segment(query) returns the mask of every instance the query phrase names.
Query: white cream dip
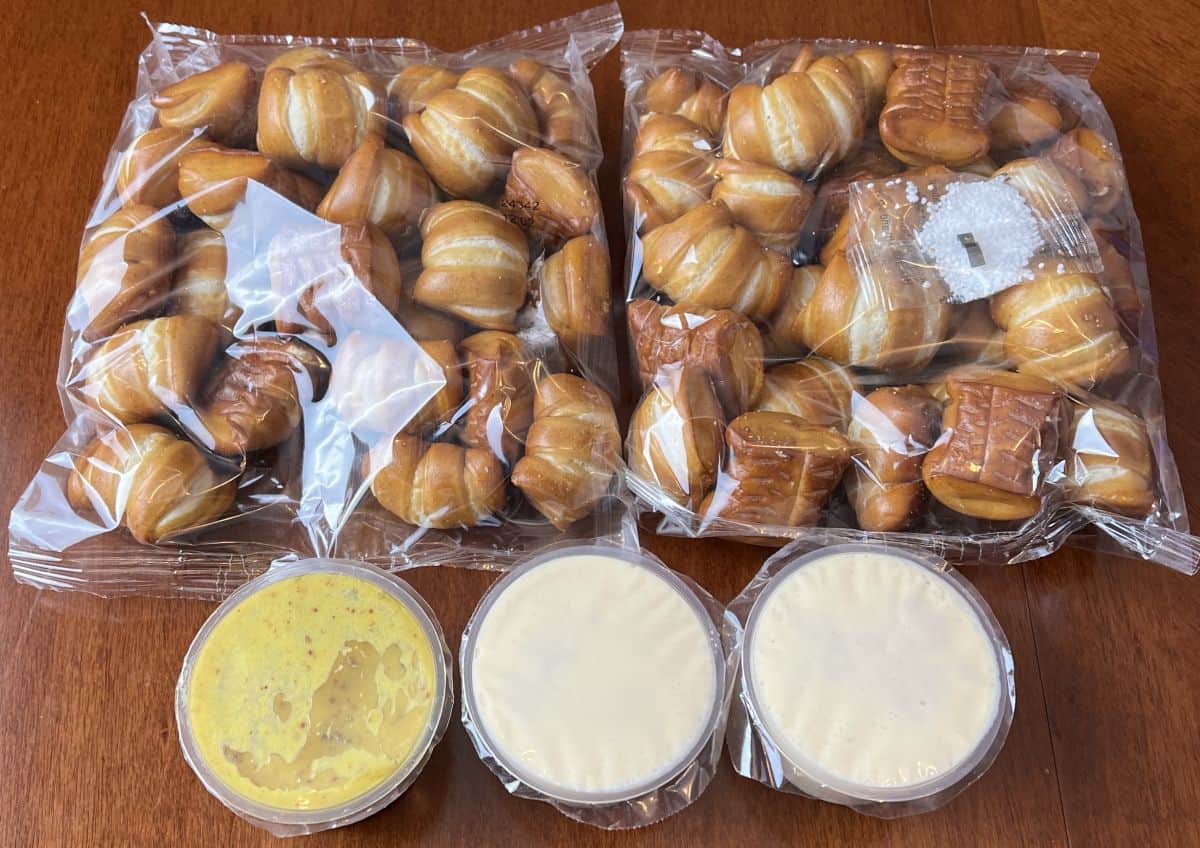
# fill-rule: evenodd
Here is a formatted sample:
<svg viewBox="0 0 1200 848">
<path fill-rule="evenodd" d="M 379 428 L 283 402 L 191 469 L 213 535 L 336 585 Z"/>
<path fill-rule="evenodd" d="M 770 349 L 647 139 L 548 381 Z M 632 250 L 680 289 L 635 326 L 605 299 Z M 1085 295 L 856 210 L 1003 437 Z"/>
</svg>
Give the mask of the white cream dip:
<svg viewBox="0 0 1200 848">
<path fill-rule="evenodd" d="M 474 718 L 502 765 L 524 781 L 551 796 L 585 803 L 639 795 L 667 782 L 692 759 L 711 732 L 720 703 L 721 677 L 714 627 L 686 586 L 658 565 L 606 553 L 571 553 L 519 570 L 496 586 L 480 608 L 464 652 L 464 694 Z"/>
<path fill-rule="evenodd" d="M 855 797 L 878 797 L 876 790 L 902 789 L 931 784 L 930 792 L 943 788 L 937 785 L 977 760 L 994 737 L 1005 691 L 1005 676 L 994 641 L 977 609 L 950 579 L 894 552 L 856 550 L 820 556 L 778 574 L 759 598 L 749 618 L 744 656 L 747 685 L 766 733 L 800 777 Z"/>
</svg>

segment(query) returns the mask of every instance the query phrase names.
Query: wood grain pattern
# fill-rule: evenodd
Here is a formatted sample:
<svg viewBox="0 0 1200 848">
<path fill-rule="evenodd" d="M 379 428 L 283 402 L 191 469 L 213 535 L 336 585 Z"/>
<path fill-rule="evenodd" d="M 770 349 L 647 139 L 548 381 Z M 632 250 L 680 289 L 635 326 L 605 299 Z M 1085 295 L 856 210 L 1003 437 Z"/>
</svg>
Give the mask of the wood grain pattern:
<svg viewBox="0 0 1200 848">
<path fill-rule="evenodd" d="M 1194 709 L 1200 671 L 1194 648 L 1200 585 L 1151 566 L 1070 551 L 1023 569 L 968 569 L 1010 636 L 1018 671 L 1018 713 L 1007 745 L 991 771 L 952 805 L 934 814 L 889 823 L 777 793 L 737 777 L 726 763 L 703 799 L 684 813 L 648 830 L 610 835 L 568 822 L 546 805 L 511 798 L 478 761 L 456 719 L 420 780 L 401 800 L 365 823 L 312 838 L 319 845 L 664 845 L 695 844 L 1011 845 L 1198 844 L 1200 724 Z M 232 816 L 204 791 L 179 755 L 171 704 L 179 662 L 211 604 L 141 599 L 110 601 L 18 588 L 5 576 L 0 589 L 0 845 L 267 845 L 275 841 Z M 1200 224 L 1190 210 L 1200 186 L 1189 152 L 1200 125 L 1200 97 L 1187 83 L 1197 60 L 1198 14 L 1183 0 L 1126 10 L 1111 0 L 1054 3 L 863 0 L 857 3 L 704 0 L 686 5 L 650 0 L 625 8 L 627 27 L 676 26 L 705 29 L 730 45 L 780 35 L 838 35 L 927 43 L 1036 43 L 1101 49 L 1106 55 L 1094 80 L 1119 129 L 1150 255 L 1171 436 L 1188 490 L 1200 483 L 1197 437 L 1188 415 L 1200 389 L 1192 320 Z M 8 294 L 3 320 L 9 347 L 0 364 L 0 431 L 6 435 L 4 515 L 62 427 L 53 381 L 63 313 L 72 287 L 78 238 L 134 78 L 136 56 L 148 36 L 132 5 L 83 0 L 66 9 L 20 0 L 0 6 L 1 140 L 6 166 L 0 174 L 0 275 Z M 589 5 L 568 0 L 484 0 L 465 6 L 422 0 L 398 4 L 341 0 L 284 4 L 235 3 L 230 0 L 165 0 L 145 4 L 151 19 L 176 20 L 217 30 L 415 37 L 449 48 L 467 46 Z M 762 562 L 763 550 L 731 543 L 648 538 L 647 546 L 725 601 L 734 596 Z M 406 575 L 437 611 L 452 647 L 491 576 L 480 572 L 417 570 Z M 609 231 L 619 247 L 621 229 L 617 172 L 622 98 L 615 55 L 608 57 L 594 74 L 607 159 L 600 175 Z"/>
</svg>

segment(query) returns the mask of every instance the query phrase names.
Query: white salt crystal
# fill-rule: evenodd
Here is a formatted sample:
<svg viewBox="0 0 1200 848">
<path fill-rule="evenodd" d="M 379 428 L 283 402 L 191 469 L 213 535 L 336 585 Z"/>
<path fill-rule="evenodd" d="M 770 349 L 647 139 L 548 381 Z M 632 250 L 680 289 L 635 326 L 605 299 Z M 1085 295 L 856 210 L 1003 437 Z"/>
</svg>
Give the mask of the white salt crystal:
<svg viewBox="0 0 1200 848">
<path fill-rule="evenodd" d="M 1029 263 L 1043 243 L 1034 213 L 1018 191 L 1002 180 L 951 182 L 940 200 L 929 206 L 926 221 L 914 234 L 917 246 L 948 286 L 951 302 L 967 302 L 988 296 L 1020 282 L 1028 272 Z"/>
</svg>

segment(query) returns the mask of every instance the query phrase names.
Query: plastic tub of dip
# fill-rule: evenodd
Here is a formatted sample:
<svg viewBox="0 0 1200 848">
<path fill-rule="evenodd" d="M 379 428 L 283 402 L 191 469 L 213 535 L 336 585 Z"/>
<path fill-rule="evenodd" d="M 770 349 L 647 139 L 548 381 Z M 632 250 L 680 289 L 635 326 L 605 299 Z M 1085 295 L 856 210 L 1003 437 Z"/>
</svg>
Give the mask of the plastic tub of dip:
<svg viewBox="0 0 1200 848">
<path fill-rule="evenodd" d="M 735 643 L 721 607 L 696 586 L 643 552 L 604 545 L 571 545 L 548 551 L 514 568 L 486 593 L 465 630 L 460 655 L 463 684 L 463 720 L 482 759 L 514 794 L 550 802 L 569 817 L 606 828 L 643 826 L 665 817 L 694 801 L 710 780 L 723 744 L 724 708 L 733 678 L 729 653 Z"/>
<path fill-rule="evenodd" d="M 740 703 L 730 724 L 730 748 L 737 771 L 767 784 L 886 818 L 931 810 L 947 802 L 987 769 L 1004 743 L 1015 708 L 1012 656 L 1004 635 L 989 608 L 969 583 L 938 558 L 920 551 L 883 545 L 845 544 L 805 552 L 789 546 L 772 558 L 730 609 L 746 621 L 741 653 Z"/>
<path fill-rule="evenodd" d="M 184 757 L 207 789 L 236 814 L 278 835 L 296 835 L 346 825 L 367 817 L 395 800 L 416 778 L 448 724 L 452 703 L 448 653 L 441 631 L 429 607 L 407 583 L 373 566 L 330 560 L 307 560 L 275 567 L 233 593 L 202 626 L 185 657 L 176 692 L 176 716 Z"/>
</svg>

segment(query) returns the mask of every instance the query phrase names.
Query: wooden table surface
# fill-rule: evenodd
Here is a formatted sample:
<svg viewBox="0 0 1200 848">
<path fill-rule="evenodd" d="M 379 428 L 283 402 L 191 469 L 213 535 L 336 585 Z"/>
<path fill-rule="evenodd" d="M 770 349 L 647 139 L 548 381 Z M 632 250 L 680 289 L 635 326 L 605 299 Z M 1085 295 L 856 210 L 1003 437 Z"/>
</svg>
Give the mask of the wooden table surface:
<svg viewBox="0 0 1200 848">
<path fill-rule="evenodd" d="M 510 797 L 477 759 L 457 718 L 414 788 L 384 812 L 356 826 L 311 838 L 313 844 L 606 845 L 1200 845 L 1200 651 L 1200 583 L 1151 565 L 1070 550 L 1025 567 L 966 569 L 993 608 L 1011 640 L 1017 669 L 1018 708 L 1008 743 L 990 772 L 946 809 L 889 823 L 773 791 L 737 776 L 726 763 L 699 803 L 666 822 L 642 831 L 609 834 L 572 823 L 546 805 Z M 149 36 L 136 12 L 222 31 L 413 37 L 455 50 L 584 6 L 571 0 L 406 0 L 330 0 L 266 3 L 231 0 L 48 3 L 11 0 L 0 7 L 0 220 L 5 352 L 0 358 L 0 426 L 4 516 L 62 429 L 54 376 L 65 306 L 72 290 L 79 235 L 135 76 L 136 58 Z M 0 576 L 0 845 L 263 845 L 272 838 L 237 819 L 205 792 L 181 758 L 172 713 L 173 688 L 182 656 L 211 604 L 138 598 L 112 601 L 21 587 Z M 1005 43 L 1095 49 L 1103 55 L 1093 81 L 1115 121 L 1146 237 L 1171 439 L 1187 491 L 1200 493 L 1200 441 L 1192 427 L 1200 389 L 1196 336 L 1200 176 L 1194 154 L 1200 129 L 1200 96 L 1192 82 L 1200 60 L 1200 12 L 1192 0 L 1129 4 L 1108 0 L 927 0 L 824 0 L 639 0 L 625 8 L 627 29 L 670 26 L 704 29 L 731 46 L 766 37 L 829 35 L 921 43 Z M 648 547 L 728 601 L 758 568 L 764 551 L 732 543 L 686 542 L 649 538 Z M 435 608 L 453 645 L 491 576 L 478 572 L 418 570 L 408 576 Z M 622 97 L 615 54 L 594 72 L 607 160 L 601 175 L 611 233 L 620 234 L 617 163 Z"/>
</svg>

